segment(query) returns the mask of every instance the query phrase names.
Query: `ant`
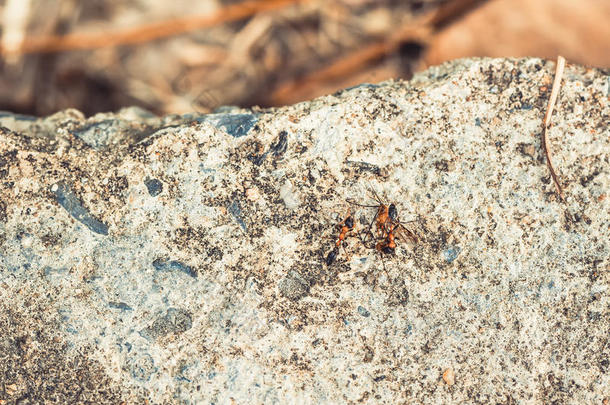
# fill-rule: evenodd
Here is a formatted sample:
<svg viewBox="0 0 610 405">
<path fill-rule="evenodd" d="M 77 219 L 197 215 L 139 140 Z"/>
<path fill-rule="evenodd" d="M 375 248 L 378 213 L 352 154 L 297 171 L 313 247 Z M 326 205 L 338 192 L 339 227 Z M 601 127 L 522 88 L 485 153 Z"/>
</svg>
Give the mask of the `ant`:
<svg viewBox="0 0 610 405">
<path fill-rule="evenodd" d="M 396 220 L 395 222 L 390 223 L 390 225 L 385 227 L 386 234 L 383 239 L 378 242 L 375 246 L 375 249 L 379 252 L 382 262 L 384 270 L 387 275 L 387 270 L 383 258 L 383 254 L 391 255 L 395 255 L 395 250 L 397 245 L 395 239 L 397 235 L 397 231 L 399 227 L 403 229 L 407 234 L 409 239 L 415 242 L 419 241 L 418 240 L 417 236 L 411 231 L 404 226 L 400 221 Z"/>
<path fill-rule="evenodd" d="M 360 206 L 378 209 L 369 227 L 367 234 L 375 238 L 372 228 L 374 224 L 376 225 L 377 237 L 378 242 L 375 245 L 375 249 L 382 254 L 395 254 L 396 245 L 396 238 L 401 227 L 405 231 L 409 239 L 415 242 L 419 241 L 416 235 L 405 226 L 405 223 L 401 222 L 398 217 L 398 211 L 394 203 L 387 204 L 383 203 L 381 199 L 375 191 L 371 185 L 370 189 L 378 205 L 365 205 L 350 201 L 353 203 Z"/>
<path fill-rule="evenodd" d="M 376 244 L 376 250 L 386 254 L 394 254 L 396 246 L 395 237 L 396 237 L 395 232 L 398 227 L 402 228 L 408 233 L 408 238 L 417 243 L 418 239 L 414 233 L 408 229 L 400 222 L 394 222 L 387 230 L 387 234 L 384 239 Z"/>
<path fill-rule="evenodd" d="M 346 218 L 339 224 L 341 227 L 341 231 L 336 242 L 335 241 L 335 246 L 331 252 L 327 256 L 325 260 L 327 265 L 331 265 L 334 261 L 338 253 L 338 249 L 342 242 L 346 237 L 348 232 L 352 231 L 354 227 L 354 220 L 352 215 L 348 214 L 347 218 Z"/>
<path fill-rule="evenodd" d="M 386 238 L 381 241 L 377 243 L 375 247 L 377 251 L 387 254 L 394 254 L 396 246 L 395 239 L 394 230 L 399 225 L 394 225 L 389 229 Z"/>
<path fill-rule="evenodd" d="M 369 188 L 373 194 L 375 199 L 378 204 L 376 205 L 366 205 L 360 204 L 352 200 L 350 202 L 359 206 L 371 208 L 377 208 L 377 211 L 368 229 L 367 233 L 374 237 L 374 235 L 371 229 L 375 223 L 376 224 L 377 238 L 385 238 L 390 232 L 390 228 L 392 228 L 394 224 L 399 224 L 398 213 L 395 203 L 384 204 L 373 188 Z"/>
</svg>

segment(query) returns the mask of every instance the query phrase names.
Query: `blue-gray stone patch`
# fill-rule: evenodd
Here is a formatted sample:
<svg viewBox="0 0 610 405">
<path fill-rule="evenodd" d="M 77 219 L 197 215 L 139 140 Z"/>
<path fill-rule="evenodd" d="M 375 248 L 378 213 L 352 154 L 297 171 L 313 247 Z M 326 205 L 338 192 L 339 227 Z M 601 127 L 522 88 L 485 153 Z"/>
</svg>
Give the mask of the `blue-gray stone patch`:
<svg viewBox="0 0 610 405">
<path fill-rule="evenodd" d="M 245 136 L 258 120 L 258 114 L 239 113 L 234 114 L 210 114 L 196 118 L 195 120 L 199 122 L 208 122 L 220 129 L 221 128 L 225 130 L 230 135 L 237 138 Z"/>
<path fill-rule="evenodd" d="M 364 317 L 368 317 L 370 316 L 370 312 L 365 308 L 361 306 L 358 306 L 357 309 L 358 313 L 362 316 Z"/>
<path fill-rule="evenodd" d="M 117 133 L 123 131 L 125 126 L 119 120 L 113 119 L 110 119 L 88 124 L 73 133 L 88 145 L 96 149 L 102 148 L 108 146 L 111 142 L 113 136 Z"/>
<path fill-rule="evenodd" d="M 445 250 L 443 251 L 443 255 L 445 259 L 448 263 L 452 263 L 458 256 L 462 249 L 458 246 L 450 246 Z"/>
<path fill-rule="evenodd" d="M 93 232 L 102 235 L 108 235 L 108 226 L 95 218 L 83 207 L 79 199 L 69 187 L 68 185 L 63 182 L 56 183 L 56 190 L 51 189 L 55 196 L 58 203 L 75 219 L 80 222 Z"/>
<path fill-rule="evenodd" d="M 144 382 L 148 381 L 153 373 L 157 372 L 157 369 L 154 364 L 154 360 L 152 358 L 148 353 L 131 360 L 129 366 L 131 373 L 132 377 L 139 381 Z"/>
<path fill-rule="evenodd" d="M 245 232 L 247 229 L 245 222 L 243 220 L 241 213 L 241 209 L 239 201 L 236 198 L 229 206 L 227 209 L 229 213 L 233 216 L 236 221 Z"/>
<path fill-rule="evenodd" d="M 123 302 L 118 302 L 110 301 L 109 303 L 108 301 L 108 306 L 115 309 L 126 310 L 132 310 L 132 308 L 130 306 Z"/>
<path fill-rule="evenodd" d="M 184 273 L 192 277 L 196 278 L 197 274 L 195 270 L 191 267 L 179 261 L 173 260 L 167 260 L 162 258 L 158 258 L 153 261 L 153 267 L 158 271 L 179 271 Z"/>
<path fill-rule="evenodd" d="M 150 195 L 154 197 L 158 195 L 162 192 L 163 188 L 163 184 L 160 180 L 156 179 L 146 179 L 144 182 L 147 188 Z"/>
</svg>

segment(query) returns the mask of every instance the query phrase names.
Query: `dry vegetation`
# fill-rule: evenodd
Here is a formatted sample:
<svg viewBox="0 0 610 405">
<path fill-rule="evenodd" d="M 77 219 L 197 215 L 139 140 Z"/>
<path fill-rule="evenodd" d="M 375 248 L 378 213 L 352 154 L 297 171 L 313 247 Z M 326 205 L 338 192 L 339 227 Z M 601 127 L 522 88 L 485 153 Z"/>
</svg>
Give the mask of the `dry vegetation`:
<svg viewBox="0 0 610 405">
<path fill-rule="evenodd" d="M 605 1 L 591 0 L 576 3 L 565 0 L 539 0 L 534 7 L 525 0 L 514 2 L 503 0 L 405 0 L 219 0 L 162 2 L 151 0 L 97 0 L 93 1 L 61 0 L 5 0 L 0 6 L 0 56 L 0 109 L 36 115 L 45 115 L 67 107 L 75 107 L 89 114 L 136 104 L 159 114 L 193 111 L 210 112 L 222 105 L 282 105 L 314 97 L 362 82 L 377 82 L 393 77 L 409 78 L 414 72 L 432 63 L 463 56 L 542 56 L 554 59 L 559 52 L 572 62 L 610 66 L 610 31 L 605 21 L 610 14 L 610 6 Z"/>
</svg>

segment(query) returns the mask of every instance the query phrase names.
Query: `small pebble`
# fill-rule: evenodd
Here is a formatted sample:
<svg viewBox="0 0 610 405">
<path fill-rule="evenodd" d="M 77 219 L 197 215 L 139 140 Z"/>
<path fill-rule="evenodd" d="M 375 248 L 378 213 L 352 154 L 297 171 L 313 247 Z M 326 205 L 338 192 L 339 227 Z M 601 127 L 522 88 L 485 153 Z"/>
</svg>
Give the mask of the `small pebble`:
<svg viewBox="0 0 610 405">
<path fill-rule="evenodd" d="M 442 376 L 442 377 L 446 384 L 450 386 L 454 385 L 455 381 L 455 375 L 452 369 L 450 368 L 449 368 L 445 370 Z"/>
<path fill-rule="evenodd" d="M 300 204 L 300 201 L 297 195 L 294 191 L 291 182 L 287 180 L 284 184 L 280 189 L 280 196 L 284 202 L 286 207 L 292 210 L 298 208 Z"/>
<path fill-rule="evenodd" d="M 362 316 L 364 317 L 368 317 L 370 316 L 370 312 L 368 310 L 361 306 L 358 306 L 357 309 L 358 313 Z"/>
<path fill-rule="evenodd" d="M 144 182 L 150 195 L 153 197 L 155 197 L 161 193 L 163 189 L 163 184 L 160 180 L 156 179 L 148 179 L 144 181 Z"/>
<path fill-rule="evenodd" d="M 9 396 L 12 395 L 18 391 L 18 387 L 17 384 L 7 384 L 5 390 L 6 392 Z"/>
<path fill-rule="evenodd" d="M 32 247 L 34 240 L 34 238 L 30 235 L 25 235 L 21 240 L 21 244 L 23 248 L 28 248 Z"/>
</svg>

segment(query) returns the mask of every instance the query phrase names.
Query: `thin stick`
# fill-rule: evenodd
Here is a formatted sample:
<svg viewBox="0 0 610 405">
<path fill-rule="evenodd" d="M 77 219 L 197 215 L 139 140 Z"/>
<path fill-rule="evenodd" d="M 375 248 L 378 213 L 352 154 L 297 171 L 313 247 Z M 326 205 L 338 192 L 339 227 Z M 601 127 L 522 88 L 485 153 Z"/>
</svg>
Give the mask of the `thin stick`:
<svg viewBox="0 0 610 405">
<path fill-rule="evenodd" d="M 564 200 L 564 196 L 562 188 L 559 183 L 559 181 L 551 160 L 551 155 L 548 140 L 548 131 L 551 122 L 551 118 L 561 85 L 561 82 L 565 66 L 565 58 L 558 56 L 557 60 L 555 76 L 551 93 L 544 121 L 542 144 L 545 153 L 547 164 L 557 192 L 561 199 Z"/>
<path fill-rule="evenodd" d="M 246 18 L 258 13 L 268 11 L 301 2 L 306 0 L 248 0 L 243 2 L 223 7 L 208 15 L 187 17 L 141 25 L 134 28 L 121 31 L 94 33 L 74 33 L 63 36 L 52 36 L 25 38 L 20 49 L 12 51 L 19 54 L 38 53 L 49 53 L 73 50 L 95 49 L 99 48 L 146 42 L 182 34 L 196 30 Z M 0 55 L 6 54 L 10 50 L 0 43 Z"/>
</svg>

